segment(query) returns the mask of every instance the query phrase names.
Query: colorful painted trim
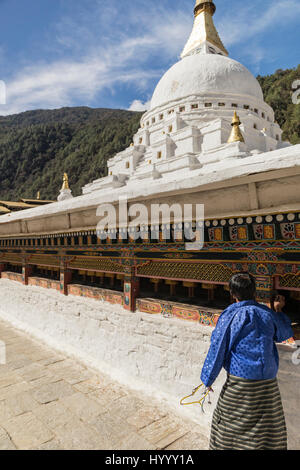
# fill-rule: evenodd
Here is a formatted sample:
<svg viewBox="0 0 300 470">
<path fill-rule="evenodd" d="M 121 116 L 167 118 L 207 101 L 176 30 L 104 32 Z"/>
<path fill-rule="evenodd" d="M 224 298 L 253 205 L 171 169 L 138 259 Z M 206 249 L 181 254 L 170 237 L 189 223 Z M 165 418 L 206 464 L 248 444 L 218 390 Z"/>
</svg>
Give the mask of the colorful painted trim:
<svg viewBox="0 0 300 470">
<path fill-rule="evenodd" d="M 137 299 L 137 310 L 154 315 L 160 315 L 165 318 L 179 318 L 186 321 L 195 322 L 208 326 L 215 327 L 222 311 L 220 310 L 201 307 L 154 299 Z"/>
</svg>

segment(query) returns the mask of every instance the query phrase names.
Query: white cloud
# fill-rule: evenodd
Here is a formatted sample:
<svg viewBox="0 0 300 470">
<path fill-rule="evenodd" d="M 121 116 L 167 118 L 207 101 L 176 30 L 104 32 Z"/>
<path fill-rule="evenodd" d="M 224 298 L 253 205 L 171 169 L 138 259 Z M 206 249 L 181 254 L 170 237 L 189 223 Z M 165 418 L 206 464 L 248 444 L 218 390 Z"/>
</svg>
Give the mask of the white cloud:
<svg viewBox="0 0 300 470">
<path fill-rule="evenodd" d="M 135 62 L 136 51 L 141 45 L 130 40 L 130 46 L 127 41 L 117 47 L 112 46 L 104 52 L 100 50 L 96 53 L 79 61 L 60 61 L 48 64 L 33 65 L 25 68 L 7 84 L 7 105 L 1 108 L 1 114 L 8 114 L 17 113 L 29 109 L 36 109 L 37 107 L 52 108 L 63 106 L 71 106 L 74 102 L 74 98 L 81 99 L 84 103 L 89 102 L 101 91 L 105 89 L 112 89 L 122 83 L 135 84 L 137 90 L 147 88 L 149 80 L 157 76 L 157 72 L 140 67 L 136 67 Z"/>
<path fill-rule="evenodd" d="M 233 45 L 240 44 L 254 38 L 258 35 L 264 33 L 270 29 L 275 29 L 279 26 L 286 25 L 296 19 L 300 13 L 300 4 L 299 0 L 278 0 L 268 5 L 267 3 L 261 4 L 258 8 L 258 3 L 243 4 L 232 16 L 232 10 L 223 16 L 223 21 L 220 27 L 220 31 L 223 40 L 229 47 Z"/>
<path fill-rule="evenodd" d="M 151 101 L 150 99 L 149 101 L 144 103 L 140 100 L 134 100 L 131 104 L 129 108 L 130 111 L 134 111 L 141 112 L 146 111 L 150 109 Z"/>
<path fill-rule="evenodd" d="M 164 25 L 158 9 L 153 6 L 150 17 L 150 23 L 145 20 L 139 20 L 139 28 L 131 29 L 124 31 L 118 29 L 119 16 L 117 9 L 111 18 L 111 22 L 115 20 L 114 29 L 109 36 L 105 36 L 105 25 L 100 14 L 102 32 L 94 36 L 89 29 L 89 20 L 91 20 L 91 12 L 82 15 L 78 25 L 74 19 L 64 18 L 58 26 L 57 40 L 52 49 L 59 48 L 71 49 L 75 56 L 71 58 L 63 59 L 48 63 L 31 64 L 20 70 L 11 80 L 7 81 L 7 105 L 1 108 L 1 114 L 11 114 L 30 109 L 43 108 L 51 108 L 73 105 L 75 100 L 81 101 L 85 104 L 92 101 L 98 93 L 106 89 L 113 91 L 120 84 L 134 85 L 138 92 L 148 90 L 149 81 L 161 77 L 162 69 L 153 67 L 147 63 L 152 55 L 158 54 L 161 49 L 163 55 L 169 57 L 174 54 L 174 41 L 168 41 L 168 32 L 174 35 L 175 17 L 168 28 Z M 132 25 L 137 22 L 136 9 L 128 7 L 127 24 Z M 108 18 L 108 10 L 104 10 L 104 18 Z M 160 32 L 159 23 L 164 26 Z M 112 32 L 118 32 L 115 36 Z"/>
<path fill-rule="evenodd" d="M 86 104 L 90 103 L 102 92 L 106 90 L 113 92 L 123 83 L 136 88 L 136 98 L 131 104 L 129 109 L 143 111 L 150 105 L 141 101 L 140 96 L 144 96 L 152 92 L 153 82 L 161 77 L 165 69 L 177 60 L 191 30 L 193 19 L 189 5 L 193 2 L 182 1 L 171 8 L 164 2 L 150 2 L 146 0 L 137 0 L 130 2 L 122 2 L 111 0 L 107 3 L 102 0 L 86 0 L 78 4 L 71 2 L 70 11 L 55 27 L 55 38 L 49 36 L 48 43 L 41 48 L 41 56 L 44 49 L 55 51 L 60 59 L 51 62 L 29 63 L 18 71 L 12 79 L 6 80 L 7 90 L 7 105 L 0 110 L 1 114 L 15 113 L 29 109 L 71 106 L 79 102 Z M 263 9 L 248 3 L 241 5 L 234 16 L 231 11 L 215 17 L 221 35 L 226 47 L 239 45 L 251 62 L 257 65 L 266 57 L 266 51 L 263 44 L 257 45 L 256 37 L 268 29 L 275 28 L 280 24 L 294 21 L 300 11 L 299 0 L 279 0 L 265 5 Z"/>
</svg>

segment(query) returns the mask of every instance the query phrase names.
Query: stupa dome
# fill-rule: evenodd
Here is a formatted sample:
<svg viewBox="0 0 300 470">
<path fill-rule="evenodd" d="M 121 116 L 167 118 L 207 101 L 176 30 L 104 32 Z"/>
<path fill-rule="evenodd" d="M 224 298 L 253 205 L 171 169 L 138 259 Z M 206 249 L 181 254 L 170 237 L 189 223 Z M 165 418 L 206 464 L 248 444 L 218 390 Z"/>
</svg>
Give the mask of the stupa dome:
<svg viewBox="0 0 300 470">
<path fill-rule="evenodd" d="M 262 90 L 257 80 L 247 68 L 238 62 L 223 55 L 215 54 L 195 54 L 184 57 L 167 71 L 158 84 L 154 92 L 151 103 L 151 109 L 161 106 L 170 102 L 190 96 L 199 95 L 209 96 L 214 95 L 234 95 L 251 97 L 263 102 L 263 95 Z"/>
</svg>

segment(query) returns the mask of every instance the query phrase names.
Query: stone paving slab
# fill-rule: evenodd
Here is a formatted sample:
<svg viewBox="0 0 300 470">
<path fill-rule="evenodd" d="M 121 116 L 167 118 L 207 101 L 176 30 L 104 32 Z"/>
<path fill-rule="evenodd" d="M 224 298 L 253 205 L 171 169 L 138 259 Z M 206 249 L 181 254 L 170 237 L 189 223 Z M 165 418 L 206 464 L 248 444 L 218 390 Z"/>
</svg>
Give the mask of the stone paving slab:
<svg viewBox="0 0 300 470">
<path fill-rule="evenodd" d="M 15 446 L 7 432 L 2 428 L 0 428 L 0 450 L 16 450 L 16 446 Z"/>
<path fill-rule="evenodd" d="M 61 380 L 53 383 L 47 383 L 43 385 L 36 388 L 32 393 L 35 400 L 42 404 L 46 404 L 64 397 L 74 394 L 74 390 L 71 385 L 64 381 L 65 380 Z"/>
<path fill-rule="evenodd" d="M 146 405 L 146 406 L 138 410 L 130 416 L 127 420 L 128 423 L 132 425 L 137 429 L 140 429 L 145 428 L 152 423 L 161 419 L 165 417 L 167 413 L 153 406 Z"/>
<path fill-rule="evenodd" d="M 7 363 L 0 366 L 0 450 L 28 449 L 39 450 L 148 450 L 164 449 L 177 450 L 208 449 L 208 437 L 202 435 L 200 427 L 166 409 L 160 402 L 141 393 L 133 391 L 117 383 L 107 376 L 84 366 L 75 360 L 71 359 L 0 320 L 0 339 L 6 342 L 7 350 Z"/>
<path fill-rule="evenodd" d="M 63 405 L 80 419 L 84 421 L 88 422 L 103 414 L 104 411 L 102 406 L 96 401 L 91 398 L 87 395 L 86 395 L 79 392 L 64 398 L 61 401 Z"/>
<path fill-rule="evenodd" d="M 16 416 L 21 415 L 34 409 L 38 406 L 38 402 L 34 399 L 30 392 L 25 392 L 9 397 L 0 403 L 4 405 L 9 409 L 12 416 Z"/>
<path fill-rule="evenodd" d="M 24 449 L 30 449 L 34 447 L 42 444 L 54 438 L 53 432 L 45 426 L 42 422 L 38 420 L 32 412 L 29 412 L 11 419 L 7 421 L 2 422 L 1 424 L 3 428 L 9 435 L 12 441 L 17 448 Z"/>
<path fill-rule="evenodd" d="M 179 422 L 178 420 L 168 416 L 165 417 L 145 427 L 138 432 L 147 440 L 160 449 L 163 449 L 178 440 L 182 437 L 188 432 L 188 428 L 184 424 Z"/>
</svg>

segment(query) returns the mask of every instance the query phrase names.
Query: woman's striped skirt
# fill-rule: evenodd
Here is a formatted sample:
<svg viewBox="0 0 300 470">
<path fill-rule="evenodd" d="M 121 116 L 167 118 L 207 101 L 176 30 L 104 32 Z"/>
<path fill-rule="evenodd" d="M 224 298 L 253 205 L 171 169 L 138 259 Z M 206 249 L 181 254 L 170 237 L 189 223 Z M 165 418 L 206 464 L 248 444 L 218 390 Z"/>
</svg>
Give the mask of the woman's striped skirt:
<svg viewBox="0 0 300 470">
<path fill-rule="evenodd" d="M 280 392 L 278 386 L 277 379 L 256 381 L 243 379 L 228 375 L 226 382 L 223 387 L 215 410 L 213 416 L 210 443 L 210 450 L 287 450 L 287 435 L 285 419 L 282 404 Z"/>
</svg>

